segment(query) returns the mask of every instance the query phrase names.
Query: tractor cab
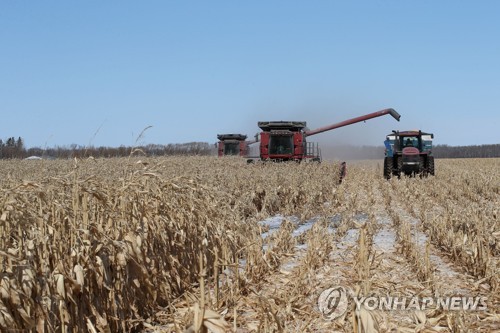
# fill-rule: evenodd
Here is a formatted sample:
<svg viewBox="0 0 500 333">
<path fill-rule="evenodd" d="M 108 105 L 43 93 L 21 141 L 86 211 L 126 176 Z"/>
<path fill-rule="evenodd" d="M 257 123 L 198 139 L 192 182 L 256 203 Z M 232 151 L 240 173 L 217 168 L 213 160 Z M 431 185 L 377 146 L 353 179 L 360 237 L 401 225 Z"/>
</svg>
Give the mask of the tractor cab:
<svg viewBox="0 0 500 333">
<path fill-rule="evenodd" d="M 403 149 L 408 147 L 415 148 L 420 152 L 424 152 L 431 153 L 432 147 L 433 133 L 426 133 L 419 131 L 393 131 L 393 133 L 387 135 L 384 143 L 386 150 L 386 156 L 393 156 L 394 154 L 401 153 Z"/>
</svg>

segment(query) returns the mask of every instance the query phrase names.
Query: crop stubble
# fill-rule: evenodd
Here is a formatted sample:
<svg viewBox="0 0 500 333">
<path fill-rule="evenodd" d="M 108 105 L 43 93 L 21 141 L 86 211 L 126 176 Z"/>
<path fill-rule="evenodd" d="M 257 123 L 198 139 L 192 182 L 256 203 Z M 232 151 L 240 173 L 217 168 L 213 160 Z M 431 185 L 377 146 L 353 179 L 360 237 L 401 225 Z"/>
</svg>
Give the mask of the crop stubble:
<svg viewBox="0 0 500 333">
<path fill-rule="evenodd" d="M 469 330 L 489 332 L 499 328 L 498 271 L 500 230 L 498 222 L 500 163 L 498 159 L 458 160 L 437 160 L 437 177 L 383 180 L 380 162 L 361 162 L 350 165 L 347 181 L 339 185 L 337 165 L 332 163 L 247 165 L 238 158 L 217 159 L 208 157 L 144 158 L 131 157 L 124 159 L 98 159 L 55 161 L 0 161 L 0 230 L 1 234 L 0 329 L 47 332 L 116 331 L 210 329 L 215 332 L 234 331 L 295 331 L 388 332 L 392 330 L 465 332 Z M 334 322 L 325 321 L 317 309 L 316 301 L 320 291 L 334 285 L 343 285 L 362 295 L 396 293 L 419 295 L 450 295 L 457 293 L 489 296 L 488 310 L 480 313 L 462 312 L 393 313 L 350 309 L 344 317 Z M 258 222 L 278 214 L 285 217 L 278 230 L 263 239 L 266 226 Z M 293 232 L 307 222 L 312 226 L 298 236 Z"/>
</svg>

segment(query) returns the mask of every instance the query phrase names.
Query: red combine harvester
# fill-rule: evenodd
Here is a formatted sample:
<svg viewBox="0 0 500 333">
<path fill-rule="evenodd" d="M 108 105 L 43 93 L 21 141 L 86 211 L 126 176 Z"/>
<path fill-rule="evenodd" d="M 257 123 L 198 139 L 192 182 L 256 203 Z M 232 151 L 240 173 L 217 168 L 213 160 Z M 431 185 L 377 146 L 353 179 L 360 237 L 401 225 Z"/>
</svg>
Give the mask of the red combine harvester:
<svg viewBox="0 0 500 333">
<path fill-rule="evenodd" d="M 248 145 L 257 142 L 255 141 L 246 141 L 247 136 L 242 134 L 218 134 L 217 137 L 219 141 L 217 144 L 218 154 L 219 157 L 228 156 L 241 156 L 246 157 L 248 152 Z"/>
<path fill-rule="evenodd" d="M 385 115 L 390 115 L 394 118 L 399 121 L 400 116 L 394 109 L 390 108 L 347 120 L 313 130 L 307 130 L 305 121 L 265 121 L 257 122 L 262 131 L 260 134 L 260 160 L 267 161 L 300 161 L 304 160 L 321 161 L 321 152 L 317 143 L 307 142 L 306 138 L 320 133 Z M 254 162 L 250 158 L 248 162 Z"/>
</svg>

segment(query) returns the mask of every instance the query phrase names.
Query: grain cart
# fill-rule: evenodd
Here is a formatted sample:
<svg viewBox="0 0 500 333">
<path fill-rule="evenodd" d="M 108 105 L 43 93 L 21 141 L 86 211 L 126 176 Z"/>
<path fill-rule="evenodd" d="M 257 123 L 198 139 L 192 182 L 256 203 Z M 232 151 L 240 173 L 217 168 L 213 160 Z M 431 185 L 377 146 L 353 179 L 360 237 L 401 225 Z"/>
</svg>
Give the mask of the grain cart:
<svg viewBox="0 0 500 333">
<path fill-rule="evenodd" d="M 407 175 L 413 175 L 418 174 L 426 176 L 429 174 L 434 175 L 435 171 L 434 164 L 434 156 L 432 156 L 432 140 L 434 136 L 432 133 L 425 133 L 420 130 L 406 131 L 394 131 L 387 135 L 384 142 L 385 148 L 384 171 L 384 177 L 390 179 L 392 175 L 400 176 L 402 172 Z"/>
<path fill-rule="evenodd" d="M 327 131 L 389 114 L 399 121 L 400 116 L 394 109 L 390 108 L 347 120 L 327 126 L 312 130 L 307 129 L 305 121 L 262 121 L 257 123 L 261 130 L 260 136 L 260 147 L 259 151 L 261 160 L 265 161 L 269 160 L 274 161 L 301 161 L 306 160 L 321 161 L 321 152 L 318 144 L 307 140 L 308 137 Z"/>
</svg>

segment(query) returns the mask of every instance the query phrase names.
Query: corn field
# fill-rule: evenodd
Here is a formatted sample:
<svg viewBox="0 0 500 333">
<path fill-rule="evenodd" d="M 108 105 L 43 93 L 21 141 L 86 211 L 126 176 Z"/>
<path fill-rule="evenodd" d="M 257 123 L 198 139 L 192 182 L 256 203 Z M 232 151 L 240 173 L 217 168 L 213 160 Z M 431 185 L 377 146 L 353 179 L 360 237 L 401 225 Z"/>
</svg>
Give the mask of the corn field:
<svg viewBox="0 0 500 333">
<path fill-rule="evenodd" d="M 392 332 L 500 332 L 500 224 L 500 159 L 436 160 L 436 177 L 404 177 L 387 181 L 382 177 L 382 160 L 348 164 L 348 177 L 339 185 L 338 163 L 259 163 L 248 165 L 240 158 L 188 157 L 154 158 L 132 156 L 128 158 L 24 161 L 0 160 L 0 268 L 0 331 L 5 332 Z M 385 311 L 349 308 L 341 318 L 327 321 L 318 309 L 317 299 L 322 291 L 336 285 L 348 287 L 357 295 L 409 295 L 423 297 L 463 295 L 487 297 L 487 309 L 482 311 Z"/>
</svg>

